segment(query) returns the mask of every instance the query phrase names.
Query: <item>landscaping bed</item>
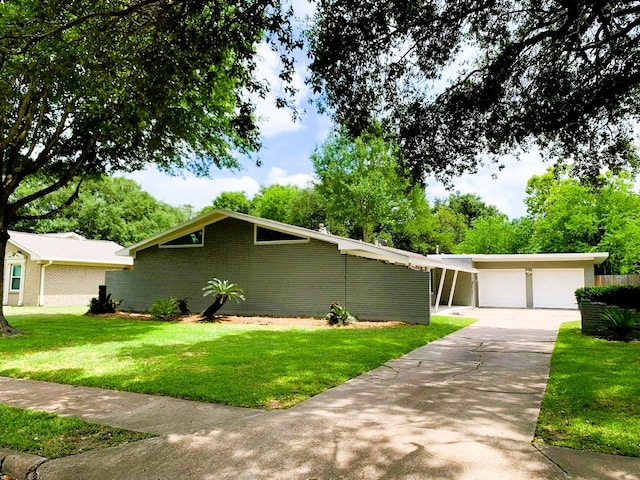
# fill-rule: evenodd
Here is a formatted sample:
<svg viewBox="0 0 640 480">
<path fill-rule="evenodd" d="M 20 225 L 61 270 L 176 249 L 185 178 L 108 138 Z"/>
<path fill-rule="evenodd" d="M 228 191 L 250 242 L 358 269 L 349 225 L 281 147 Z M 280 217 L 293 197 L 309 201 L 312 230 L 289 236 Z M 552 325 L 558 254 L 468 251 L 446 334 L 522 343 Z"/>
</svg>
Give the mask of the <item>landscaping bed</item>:
<svg viewBox="0 0 640 480">
<path fill-rule="evenodd" d="M 205 323 L 216 323 L 236 325 L 251 325 L 274 326 L 299 327 L 332 328 L 337 328 L 330 324 L 324 319 L 309 317 L 278 317 L 254 316 L 217 315 L 213 321 L 204 320 L 200 314 L 193 314 L 191 315 L 182 315 L 176 316 L 169 321 L 173 322 L 194 323 L 200 322 Z M 394 321 L 359 321 L 344 325 L 341 328 L 371 328 L 394 327 L 408 325 L 406 322 Z M 101 317 L 112 318 L 114 317 L 124 319 L 148 321 L 168 321 L 155 319 L 150 313 L 142 312 L 133 312 L 119 311 L 114 314 L 108 314 L 98 315 Z"/>
</svg>

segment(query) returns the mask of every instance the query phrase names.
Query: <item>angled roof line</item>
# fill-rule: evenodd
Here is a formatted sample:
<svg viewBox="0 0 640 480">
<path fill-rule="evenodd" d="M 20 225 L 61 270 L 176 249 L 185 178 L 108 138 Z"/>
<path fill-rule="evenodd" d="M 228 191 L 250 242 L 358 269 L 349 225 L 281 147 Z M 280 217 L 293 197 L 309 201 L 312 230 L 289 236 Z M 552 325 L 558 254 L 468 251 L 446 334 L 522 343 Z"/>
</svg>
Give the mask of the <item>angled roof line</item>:
<svg viewBox="0 0 640 480">
<path fill-rule="evenodd" d="M 65 233 L 63 236 L 13 231 L 9 231 L 9 242 L 21 251 L 29 255 L 31 261 L 49 261 L 66 264 L 80 264 L 97 266 L 130 267 L 133 263 L 131 259 L 123 258 L 116 254 L 122 247 L 113 241 L 79 239 L 77 235 L 71 236 Z"/>
<path fill-rule="evenodd" d="M 244 221 L 263 227 L 302 237 L 335 244 L 341 253 L 398 264 L 417 269 L 440 268 L 476 273 L 477 269 L 439 259 L 435 259 L 411 252 L 392 248 L 379 246 L 365 242 L 309 229 L 276 221 L 221 209 L 216 209 L 204 214 L 121 250 L 116 254 L 135 257 L 137 252 L 146 248 L 170 241 L 226 218 L 233 218 Z"/>
</svg>

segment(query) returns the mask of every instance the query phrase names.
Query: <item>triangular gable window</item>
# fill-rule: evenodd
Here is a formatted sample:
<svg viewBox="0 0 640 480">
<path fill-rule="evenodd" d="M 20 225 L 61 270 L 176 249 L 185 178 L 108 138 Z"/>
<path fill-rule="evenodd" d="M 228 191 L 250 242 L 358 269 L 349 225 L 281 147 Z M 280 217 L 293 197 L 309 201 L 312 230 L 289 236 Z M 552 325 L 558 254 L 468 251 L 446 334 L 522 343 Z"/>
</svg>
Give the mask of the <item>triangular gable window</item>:
<svg viewBox="0 0 640 480">
<path fill-rule="evenodd" d="M 255 239 L 256 243 L 297 243 L 308 242 L 309 238 L 302 237 L 287 233 L 258 226 L 256 226 L 255 233 Z"/>
<path fill-rule="evenodd" d="M 162 248 L 175 248 L 192 247 L 196 247 L 203 246 L 204 242 L 204 230 L 199 230 L 164 243 L 159 246 Z"/>
</svg>

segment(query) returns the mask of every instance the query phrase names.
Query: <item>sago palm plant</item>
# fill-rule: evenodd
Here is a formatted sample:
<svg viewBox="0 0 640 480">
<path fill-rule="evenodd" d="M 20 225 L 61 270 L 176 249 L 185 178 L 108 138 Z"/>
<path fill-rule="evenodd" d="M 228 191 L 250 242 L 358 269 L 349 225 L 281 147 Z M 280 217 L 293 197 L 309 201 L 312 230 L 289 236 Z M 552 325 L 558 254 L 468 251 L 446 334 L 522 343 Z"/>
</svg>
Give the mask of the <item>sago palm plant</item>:
<svg viewBox="0 0 640 480">
<path fill-rule="evenodd" d="M 207 286 L 203 287 L 204 296 L 214 295 L 215 297 L 214 302 L 203 312 L 202 317 L 211 320 L 215 314 L 230 298 L 238 303 L 245 300 L 244 293 L 242 289 L 236 284 L 232 283 L 227 280 L 222 280 L 215 278 L 207 282 Z"/>
<path fill-rule="evenodd" d="M 603 319 L 607 322 L 609 330 L 611 331 L 616 340 L 625 341 L 629 341 L 629 335 L 640 323 L 640 313 L 633 309 L 627 309 L 613 306 L 606 309 L 601 315 Z"/>
</svg>

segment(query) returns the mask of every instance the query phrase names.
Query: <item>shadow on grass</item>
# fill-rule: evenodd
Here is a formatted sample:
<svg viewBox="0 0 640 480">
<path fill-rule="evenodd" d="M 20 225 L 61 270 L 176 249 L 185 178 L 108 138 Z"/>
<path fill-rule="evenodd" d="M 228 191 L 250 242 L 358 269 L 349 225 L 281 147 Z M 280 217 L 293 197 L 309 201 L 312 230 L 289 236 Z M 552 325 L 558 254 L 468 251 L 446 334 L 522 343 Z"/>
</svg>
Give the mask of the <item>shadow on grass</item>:
<svg viewBox="0 0 640 480">
<path fill-rule="evenodd" d="M 162 323 L 123 320 L 115 318 L 86 316 L 82 314 L 41 313 L 9 317 L 10 324 L 22 332 L 21 336 L 4 338 L 0 343 L 0 353 L 7 351 L 41 350 L 85 343 L 94 344 L 122 340 L 129 340 L 145 335 L 162 327 Z"/>
<path fill-rule="evenodd" d="M 12 340 L 11 347 L 0 344 L 0 357 L 11 354 L 12 358 L 0 372 L 5 375 L 57 382 L 172 396 L 240 406 L 261 407 L 288 407 L 363 373 L 439 337 L 455 331 L 458 327 L 445 324 L 430 327 L 420 326 L 367 329 L 272 329 L 195 324 L 186 325 L 114 320 L 82 317 L 74 319 L 53 316 L 46 319 L 30 319 L 21 326 L 30 328 L 30 336 Z"/>
</svg>

